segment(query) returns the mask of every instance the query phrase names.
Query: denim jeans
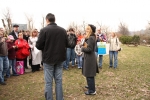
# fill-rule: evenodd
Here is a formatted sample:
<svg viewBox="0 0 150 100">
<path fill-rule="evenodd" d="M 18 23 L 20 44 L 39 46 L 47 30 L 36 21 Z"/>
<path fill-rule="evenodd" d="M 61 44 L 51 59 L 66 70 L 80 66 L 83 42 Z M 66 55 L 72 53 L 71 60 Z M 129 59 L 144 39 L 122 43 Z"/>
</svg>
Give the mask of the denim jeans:
<svg viewBox="0 0 150 100">
<path fill-rule="evenodd" d="M 103 55 L 99 55 L 99 63 L 98 63 L 100 68 L 102 68 Z M 97 58 L 98 57 L 98 53 L 96 52 L 95 51 L 96 57 Z"/>
<path fill-rule="evenodd" d="M 74 67 L 75 63 L 75 53 L 74 49 L 68 48 L 67 47 L 67 51 L 66 55 L 67 53 L 67 58 L 63 65 L 65 67 L 63 68 L 68 68 L 70 60 L 72 61 L 72 64 Z"/>
<path fill-rule="evenodd" d="M 53 64 L 49 64 L 43 63 L 44 67 L 44 71 L 45 83 L 45 96 L 46 100 L 53 100 L 53 91 L 52 93 L 53 87 L 53 77 L 56 85 L 55 84 L 56 99 L 57 100 L 63 100 L 63 96 L 62 81 L 62 75 L 63 67 L 63 63 L 61 62 L 62 63 Z"/>
<path fill-rule="evenodd" d="M 77 54 L 77 56 L 78 68 L 82 68 L 82 56 L 78 56 Z"/>
<path fill-rule="evenodd" d="M 109 66 L 111 66 L 112 68 L 113 64 L 113 56 L 114 58 L 114 68 L 117 68 L 118 62 L 118 51 L 109 51 L 109 61 L 110 59 Z"/>
<path fill-rule="evenodd" d="M 93 77 L 86 77 L 88 88 L 89 93 L 92 93 L 96 91 L 95 88 L 95 78 Z"/>
<path fill-rule="evenodd" d="M 99 55 L 99 67 L 101 68 L 102 67 L 103 55 Z"/>
<path fill-rule="evenodd" d="M 0 82 L 4 82 L 4 76 L 6 73 L 9 67 L 9 61 L 7 56 L 0 56 Z"/>
<path fill-rule="evenodd" d="M 16 72 L 16 67 L 15 69 L 16 63 L 16 59 L 10 59 L 9 62 L 9 67 L 6 74 L 7 77 L 10 77 L 10 70 L 12 66 L 12 71 L 13 75 L 14 75 L 18 74 Z"/>
</svg>

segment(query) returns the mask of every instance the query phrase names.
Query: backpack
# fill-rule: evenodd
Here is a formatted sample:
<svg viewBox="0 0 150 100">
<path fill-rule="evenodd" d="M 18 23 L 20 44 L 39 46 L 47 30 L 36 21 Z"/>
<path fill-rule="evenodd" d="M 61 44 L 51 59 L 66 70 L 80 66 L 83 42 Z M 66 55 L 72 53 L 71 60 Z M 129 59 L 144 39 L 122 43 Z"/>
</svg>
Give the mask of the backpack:
<svg viewBox="0 0 150 100">
<path fill-rule="evenodd" d="M 76 39 L 75 35 L 70 35 L 69 33 L 68 38 L 68 47 L 73 48 L 76 46 Z"/>
</svg>

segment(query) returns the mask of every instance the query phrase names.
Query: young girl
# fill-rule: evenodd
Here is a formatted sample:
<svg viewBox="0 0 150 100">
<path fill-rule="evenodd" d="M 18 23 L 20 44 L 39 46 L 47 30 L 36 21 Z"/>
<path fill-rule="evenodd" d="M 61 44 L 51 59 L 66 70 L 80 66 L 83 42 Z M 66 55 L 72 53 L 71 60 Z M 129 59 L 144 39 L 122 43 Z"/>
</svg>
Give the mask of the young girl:
<svg viewBox="0 0 150 100">
<path fill-rule="evenodd" d="M 15 68 L 16 60 L 16 47 L 14 43 L 14 38 L 11 34 L 10 36 L 9 34 L 7 43 L 8 49 L 8 54 L 9 64 L 9 68 L 6 74 L 6 77 L 10 77 L 10 70 L 12 66 L 12 70 L 13 76 L 18 76 L 18 75 Z"/>
<path fill-rule="evenodd" d="M 81 41 L 78 41 L 76 46 L 75 47 L 75 52 L 77 55 L 78 67 L 80 70 L 82 67 L 82 58 L 81 45 Z"/>
</svg>

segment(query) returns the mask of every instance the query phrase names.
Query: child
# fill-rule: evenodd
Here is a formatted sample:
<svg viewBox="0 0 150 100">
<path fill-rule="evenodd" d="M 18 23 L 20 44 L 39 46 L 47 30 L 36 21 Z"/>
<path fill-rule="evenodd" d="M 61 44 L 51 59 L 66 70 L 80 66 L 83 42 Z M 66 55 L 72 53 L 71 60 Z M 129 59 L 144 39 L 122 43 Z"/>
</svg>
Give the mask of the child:
<svg viewBox="0 0 150 100">
<path fill-rule="evenodd" d="M 77 55 L 78 67 L 80 70 L 82 67 L 82 58 L 81 45 L 81 41 L 78 41 L 76 46 L 75 47 L 75 52 Z"/>
<path fill-rule="evenodd" d="M 16 60 L 16 47 L 14 43 L 14 38 L 11 34 L 10 36 L 9 34 L 7 42 L 8 50 L 8 54 L 9 64 L 9 68 L 6 74 L 6 77 L 10 77 L 10 71 L 12 65 L 12 70 L 13 76 L 18 76 L 18 75 L 15 68 Z"/>
</svg>

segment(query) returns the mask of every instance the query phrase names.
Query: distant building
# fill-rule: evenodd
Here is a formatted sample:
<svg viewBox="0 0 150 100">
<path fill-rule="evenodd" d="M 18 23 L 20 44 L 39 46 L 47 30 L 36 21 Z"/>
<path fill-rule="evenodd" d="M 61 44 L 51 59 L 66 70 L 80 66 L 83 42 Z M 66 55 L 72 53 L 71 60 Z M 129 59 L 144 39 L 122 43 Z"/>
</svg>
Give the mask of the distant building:
<svg viewBox="0 0 150 100">
<path fill-rule="evenodd" d="M 12 26 L 15 24 L 19 25 L 19 30 L 27 30 L 27 24 L 22 24 L 12 23 Z"/>
</svg>

